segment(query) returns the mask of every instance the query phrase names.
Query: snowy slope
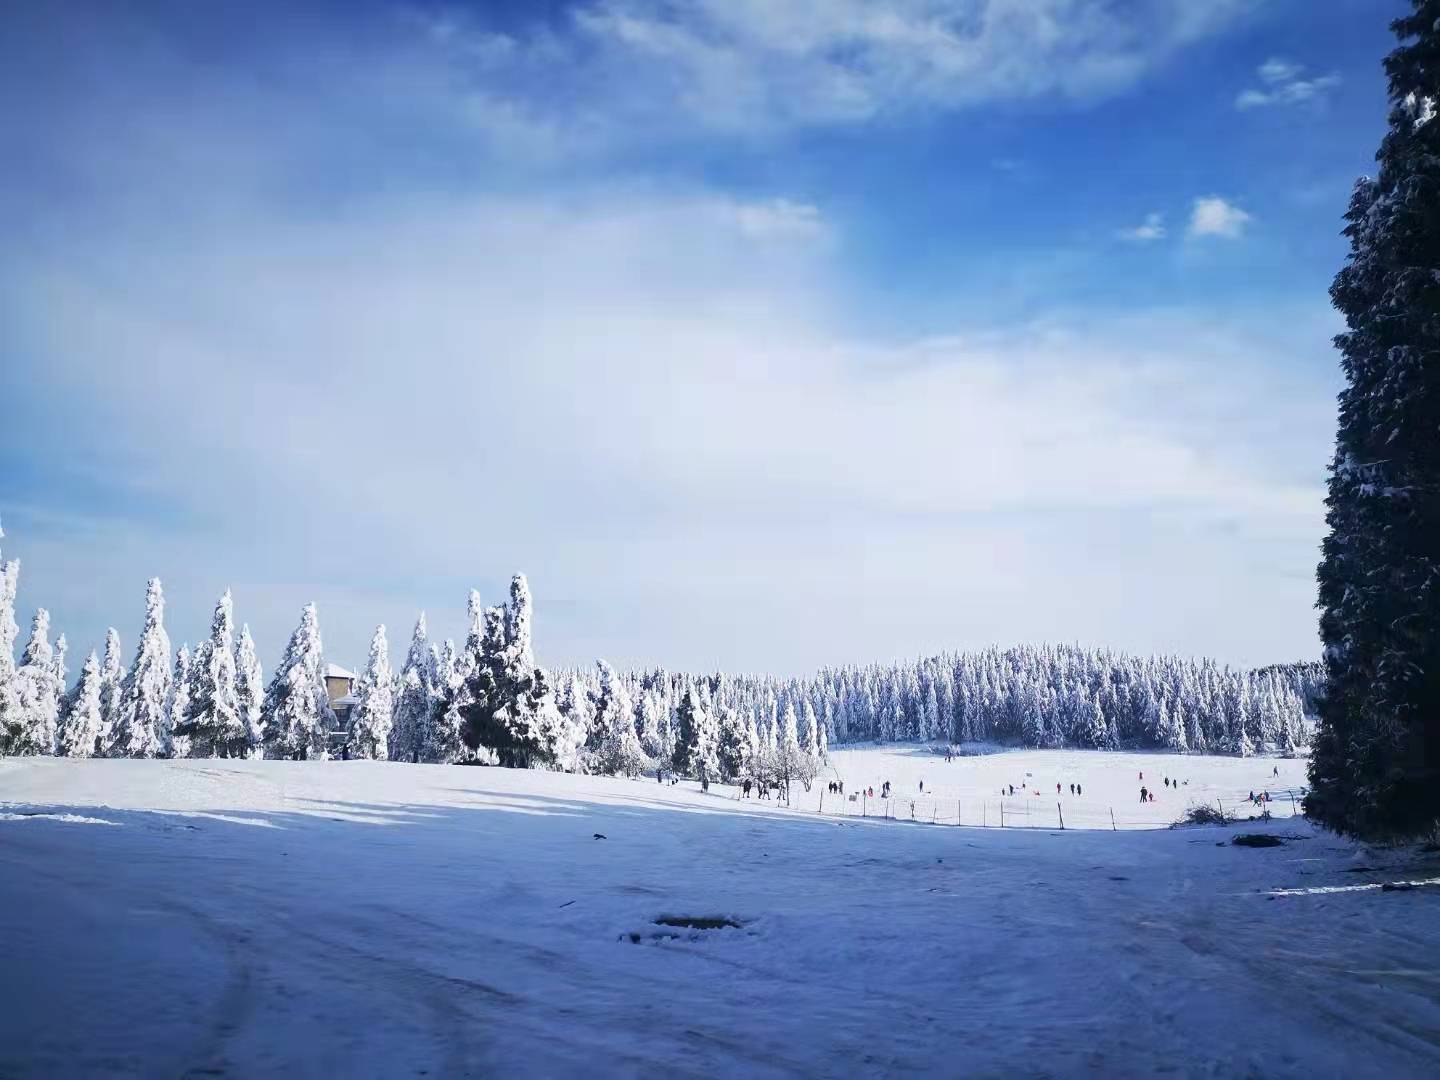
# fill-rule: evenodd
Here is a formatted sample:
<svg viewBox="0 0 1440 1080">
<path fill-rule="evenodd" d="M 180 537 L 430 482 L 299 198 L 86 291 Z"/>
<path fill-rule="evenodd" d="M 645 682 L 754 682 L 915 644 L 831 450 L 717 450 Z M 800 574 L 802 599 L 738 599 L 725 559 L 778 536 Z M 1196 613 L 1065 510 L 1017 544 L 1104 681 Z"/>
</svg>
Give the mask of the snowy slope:
<svg viewBox="0 0 1440 1080">
<path fill-rule="evenodd" d="M 1124 831 L 921 827 L 737 802 L 727 790 L 516 771 L 398 764 L 16 759 L 0 761 L 0 995 L 0 1076 L 124 1075 L 533 1076 L 1147 1075 L 1163 1069 L 1184 1076 L 1434 1075 L 1439 1068 L 1440 889 L 1381 892 L 1380 881 L 1440 878 L 1435 856 L 1366 852 L 1292 821 L 1263 827 L 1296 840 L 1272 850 L 1218 846 L 1233 830 Z M 663 915 L 731 916 L 740 929 L 668 932 L 653 921 Z M 906 754 L 860 751 L 863 759 L 899 784 Z M 1071 755 L 1088 777 L 1097 755 Z"/>
<path fill-rule="evenodd" d="M 891 746 L 832 750 L 820 784 L 809 793 L 792 792 L 792 805 L 836 815 L 886 814 L 908 820 L 913 810 L 916 821 L 998 826 L 1003 819 L 1008 827 L 1058 827 L 1062 813 L 1068 829 L 1157 828 L 1176 822 L 1191 803 L 1204 803 L 1243 817 L 1260 812 L 1248 802 L 1249 793 L 1269 792 L 1272 817 L 1289 817 L 1298 811 L 1308 763 L 1302 759 L 1053 750 L 1001 750 L 977 756 L 957 757 L 948 762 L 929 745 Z M 858 795 L 872 786 L 878 795 L 885 781 L 891 781 L 893 798 L 888 805 Z M 847 799 L 837 801 L 825 789 L 827 779 L 844 780 Z M 1141 786 L 1156 794 L 1155 802 L 1139 803 Z M 1079 783 L 1081 795 L 1070 792 L 1071 783 Z M 1015 796 L 1001 795 L 1013 784 Z M 1165 786 L 1167 777 L 1178 786 Z"/>
</svg>

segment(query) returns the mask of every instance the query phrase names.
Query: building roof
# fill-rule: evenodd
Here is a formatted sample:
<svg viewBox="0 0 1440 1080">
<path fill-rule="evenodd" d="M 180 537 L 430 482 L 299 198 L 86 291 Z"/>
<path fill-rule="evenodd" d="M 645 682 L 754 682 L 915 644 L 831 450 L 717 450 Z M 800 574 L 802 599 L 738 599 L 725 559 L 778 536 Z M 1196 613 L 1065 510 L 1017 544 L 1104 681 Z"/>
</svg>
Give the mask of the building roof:
<svg viewBox="0 0 1440 1080">
<path fill-rule="evenodd" d="M 348 694 L 334 699 L 330 702 L 331 708 L 338 707 L 353 706 L 358 704 L 358 698 L 352 695 Z"/>
<path fill-rule="evenodd" d="M 332 663 L 327 663 L 324 672 L 324 677 L 329 678 L 339 678 L 354 679 L 357 677 L 355 673 L 336 664 Z"/>
</svg>

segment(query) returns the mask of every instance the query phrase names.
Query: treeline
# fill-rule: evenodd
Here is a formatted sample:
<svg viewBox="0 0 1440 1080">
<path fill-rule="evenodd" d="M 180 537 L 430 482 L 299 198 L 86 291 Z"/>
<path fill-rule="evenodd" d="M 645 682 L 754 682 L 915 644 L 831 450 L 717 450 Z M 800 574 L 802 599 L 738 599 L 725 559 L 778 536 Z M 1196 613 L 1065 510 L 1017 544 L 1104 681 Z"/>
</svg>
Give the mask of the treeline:
<svg viewBox="0 0 1440 1080">
<path fill-rule="evenodd" d="M 38 610 L 19 664 L 13 658 L 18 563 L 0 564 L 0 753 L 78 756 L 323 758 L 331 755 L 435 763 L 489 763 L 633 775 L 657 768 L 709 780 L 744 777 L 781 785 L 814 779 L 832 742 L 989 742 L 1036 747 L 1141 748 L 1236 754 L 1297 752 L 1310 739 L 1307 706 L 1319 694 L 1320 665 L 1285 665 L 1247 672 L 1170 657 L 1141 658 L 1068 646 L 1023 647 L 937 656 L 899 664 L 825 669 L 807 679 L 670 673 L 662 670 L 618 674 L 606 663 L 552 676 L 534 662 L 533 603 L 524 575 L 514 577 L 506 604 L 488 608 L 470 593 L 468 634 L 462 644 L 430 642 L 422 612 L 399 671 L 392 669 L 385 627 L 376 627 L 367 664 L 339 721 L 326 691 L 323 649 L 316 608 L 307 604 L 277 669 L 266 682 L 247 626 L 236 634 L 229 592 L 215 606 L 209 636 L 195 649 L 170 650 L 160 580 L 148 583 L 144 626 L 132 662 L 123 668 L 119 634 L 108 631 L 103 660 L 92 652 L 68 693 L 65 638 L 50 643 L 49 615 Z"/>
</svg>

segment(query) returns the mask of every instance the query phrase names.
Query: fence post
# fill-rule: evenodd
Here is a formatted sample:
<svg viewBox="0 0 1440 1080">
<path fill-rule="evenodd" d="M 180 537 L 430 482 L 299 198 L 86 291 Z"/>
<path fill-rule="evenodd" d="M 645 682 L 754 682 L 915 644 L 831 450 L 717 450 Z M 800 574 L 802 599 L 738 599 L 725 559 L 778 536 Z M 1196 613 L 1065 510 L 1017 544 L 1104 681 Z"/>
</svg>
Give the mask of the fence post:
<svg viewBox="0 0 1440 1080">
<path fill-rule="evenodd" d="M 1060 826 L 1062 832 L 1065 828 L 1063 817 L 1063 810 L 1060 803 L 1057 800 L 1057 812 L 1059 816 Z"/>
<path fill-rule="evenodd" d="M 957 800 L 957 826 L 962 825 L 962 804 L 961 800 Z"/>
<path fill-rule="evenodd" d="M 1110 814 L 1112 822 L 1112 831 L 1118 831 L 1115 821 L 1113 810 L 1113 805 L 1110 809 Z"/>
<path fill-rule="evenodd" d="M 868 817 L 868 791 L 862 791 L 862 817 Z"/>
<path fill-rule="evenodd" d="M 915 820 L 915 804 L 913 800 L 910 803 L 910 820 L 913 821 Z"/>
<path fill-rule="evenodd" d="M 1217 797 L 1217 810 L 1219 811 L 1222 823 L 1224 819 L 1223 806 L 1220 799 Z"/>
<path fill-rule="evenodd" d="M 988 801 L 982 800 L 982 828 L 988 828 Z"/>
<path fill-rule="evenodd" d="M 1003 830 L 1004 826 L 1004 808 L 1005 810 L 1003 799 L 1000 805 L 1000 826 Z"/>
<path fill-rule="evenodd" d="M 818 813 L 823 814 L 823 798 L 824 792 L 819 790 L 819 806 Z"/>
</svg>

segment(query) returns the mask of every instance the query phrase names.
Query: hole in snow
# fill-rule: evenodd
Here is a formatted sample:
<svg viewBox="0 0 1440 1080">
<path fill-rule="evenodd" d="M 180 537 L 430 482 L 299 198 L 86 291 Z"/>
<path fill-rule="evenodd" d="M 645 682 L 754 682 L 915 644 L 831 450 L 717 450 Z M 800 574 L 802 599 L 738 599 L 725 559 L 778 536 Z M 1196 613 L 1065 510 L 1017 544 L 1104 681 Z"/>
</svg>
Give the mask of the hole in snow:
<svg viewBox="0 0 1440 1080">
<path fill-rule="evenodd" d="M 700 917 L 696 916 L 663 915 L 654 919 L 655 925 L 701 930 L 711 930 L 727 928 L 740 928 L 745 924 L 729 917 L 719 916 Z"/>
</svg>

